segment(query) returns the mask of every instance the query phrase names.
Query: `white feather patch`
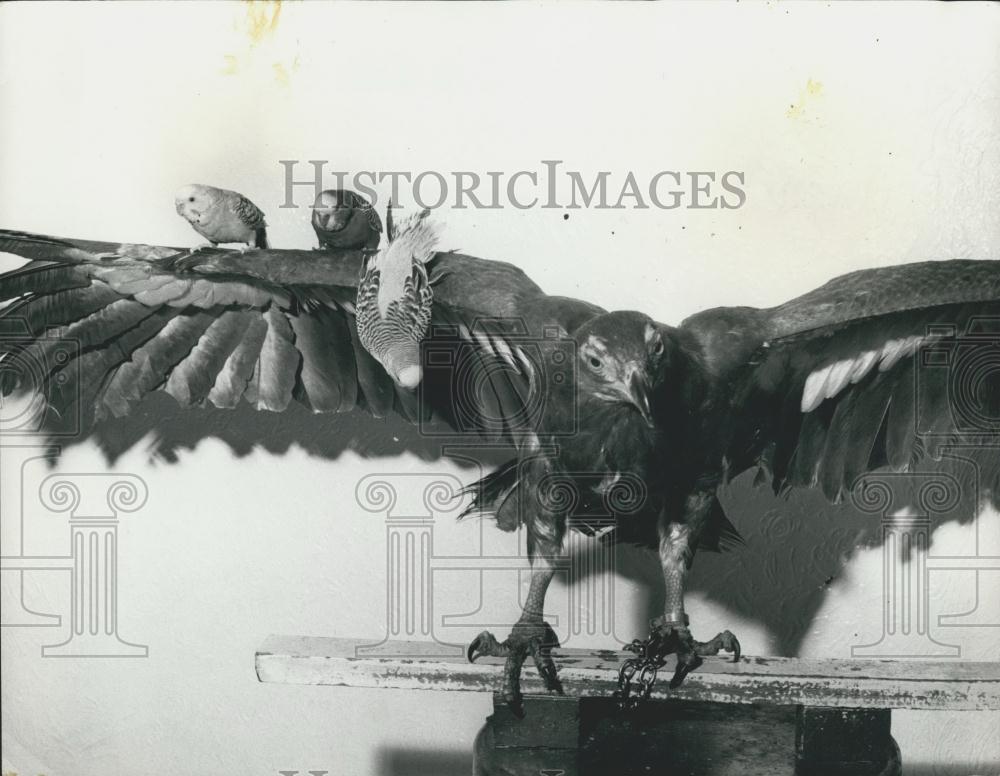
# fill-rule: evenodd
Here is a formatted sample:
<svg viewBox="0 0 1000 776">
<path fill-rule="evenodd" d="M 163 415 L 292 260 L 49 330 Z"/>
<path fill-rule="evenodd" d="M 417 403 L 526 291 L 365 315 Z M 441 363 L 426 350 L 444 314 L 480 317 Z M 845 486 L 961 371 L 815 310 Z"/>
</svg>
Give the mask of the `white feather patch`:
<svg viewBox="0 0 1000 776">
<path fill-rule="evenodd" d="M 524 373 L 528 375 L 530 379 L 534 379 L 534 368 L 530 359 L 520 347 L 515 347 L 514 351 L 518 359 L 522 364 L 524 368 Z"/>
<path fill-rule="evenodd" d="M 850 382 L 854 385 L 861 380 L 872 368 L 878 360 L 879 354 L 879 350 L 870 350 L 864 352 L 854 360 L 854 367 L 851 373 Z"/>
<path fill-rule="evenodd" d="M 489 337 L 480 331 L 475 331 L 475 339 L 483 350 L 489 355 L 493 355 L 494 353 Z"/>
<path fill-rule="evenodd" d="M 883 349 L 883 357 L 878 369 L 884 372 L 891 368 L 903 358 L 912 354 L 923 339 L 919 336 L 911 336 L 906 338 L 892 340 L 885 345 Z"/>
<path fill-rule="evenodd" d="M 865 351 L 855 357 L 838 361 L 816 370 L 809 375 L 805 383 L 800 407 L 803 413 L 816 409 L 824 400 L 837 395 L 849 384 L 857 384 L 878 364 L 879 371 L 887 371 L 897 364 L 900 360 L 913 354 L 921 344 L 934 338 L 914 335 L 908 337 L 889 340 L 881 348 Z"/>
<path fill-rule="evenodd" d="M 508 365 L 519 371 L 510 348 L 503 338 L 495 336 L 491 340 L 495 350 Z"/>
<path fill-rule="evenodd" d="M 824 399 L 824 388 L 830 367 L 825 367 L 811 373 L 807 378 L 804 386 L 801 404 L 801 411 L 804 413 L 814 410 Z"/>
<path fill-rule="evenodd" d="M 837 362 L 828 368 L 828 376 L 824 386 L 824 398 L 831 398 L 839 393 L 847 384 L 854 367 L 854 359 L 847 359 Z"/>
</svg>

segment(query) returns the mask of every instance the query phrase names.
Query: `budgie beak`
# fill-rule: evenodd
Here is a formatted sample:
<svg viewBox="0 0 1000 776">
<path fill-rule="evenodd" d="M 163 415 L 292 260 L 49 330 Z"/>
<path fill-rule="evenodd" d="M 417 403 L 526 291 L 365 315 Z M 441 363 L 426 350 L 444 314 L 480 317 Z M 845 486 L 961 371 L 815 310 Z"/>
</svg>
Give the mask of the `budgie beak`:
<svg viewBox="0 0 1000 776">
<path fill-rule="evenodd" d="M 422 370 L 420 366 L 414 365 L 408 365 L 398 370 L 393 376 L 394 381 L 401 387 L 411 390 L 415 390 L 420 383 L 422 378 Z"/>
</svg>

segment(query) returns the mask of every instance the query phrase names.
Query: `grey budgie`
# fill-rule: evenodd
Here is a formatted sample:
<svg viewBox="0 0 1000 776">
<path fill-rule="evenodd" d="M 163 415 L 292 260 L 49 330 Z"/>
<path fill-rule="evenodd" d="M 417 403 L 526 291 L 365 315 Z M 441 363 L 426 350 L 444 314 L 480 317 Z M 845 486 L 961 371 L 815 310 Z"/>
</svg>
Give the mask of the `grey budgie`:
<svg viewBox="0 0 1000 776">
<path fill-rule="evenodd" d="M 378 247 L 383 229 L 381 220 L 373 205 L 362 196 L 350 190 L 327 190 L 320 193 L 313 206 L 312 223 L 321 249 L 374 249 Z"/>
</svg>

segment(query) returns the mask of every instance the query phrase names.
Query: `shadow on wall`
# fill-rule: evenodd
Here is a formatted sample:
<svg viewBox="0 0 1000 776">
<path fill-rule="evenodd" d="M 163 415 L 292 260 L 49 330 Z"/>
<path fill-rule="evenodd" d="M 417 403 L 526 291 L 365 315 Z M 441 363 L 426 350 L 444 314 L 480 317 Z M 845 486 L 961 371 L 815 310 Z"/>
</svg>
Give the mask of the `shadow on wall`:
<svg viewBox="0 0 1000 776">
<path fill-rule="evenodd" d="M 112 463 L 150 433 L 154 436 L 150 454 L 169 462 L 175 462 L 180 451 L 194 449 L 202 440 L 213 438 L 225 442 L 237 456 L 242 457 L 259 448 L 278 455 L 296 446 L 314 456 L 335 460 L 348 451 L 364 457 L 381 457 L 410 454 L 428 462 L 440 459 L 440 438 L 423 436 L 417 427 L 395 416 L 379 420 L 359 411 L 342 414 L 314 414 L 295 401 L 282 413 L 256 411 L 243 401 L 232 411 L 209 408 L 182 409 L 171 396 L 158 391 L 148 395 L 124 418 L 107 420 L 96 424 L 88 438 L 96 442 Z M 75 437 L 70 444 L 83 440 Z"/>
<path fill-rule="evenodd" d="M 797 656 L 828 591 L 857 551 L 882 545 L 884 516 L 893 514 L 928 515 L 928 535 L 945 522 L 971 522 L 981 498 L 977 464 L 962 450 L 948 452 L 942 462 L 928 461 L 918 471 L 904 475 L 889 472 L 872 474 L 840 504 L 830 504 L 817 488 L 776 496 L 768 486 L 753 487 L 754 472 L 748 472 L 720 491 L 720 501 L 748 545 L 723 554 L 701 552 L 696 555 L 689 590 L 699 592 L 743 618 L 763 624 L 772 635 L 776 655 Z M 410 454 L 428 462 L 439 460 L 443 437 L 422 435 L 418 428 L 395 416 L 379 421 L 359 412 L 337 415 L 315 415 L 296 403 L 283 413 L 257 412 L 244 403 L 234 411 L 207 409 L 182 410 L 170 396 L 158 392 L 147 396 L 129 417 L 100 422 L 90 435 L 112 462 L 152 432 L 151 455 L 176 462 L 179 450 L 194 449 L 204 438 L 222 439 L 239 457 L 259 448 L 278 455 L 296 446 L 313 455 L 333 461 L 346 452 L 372 458 Z M 663 611 L 662 579 L 656 554 L 629 546 L 618 547 L 617 572 L 645 585 L 649 620 Z M 511 458 L 506 448 L 480 460 L 493 466 Z M 910 545 L 900 543 L 902 561 Z"/>
<path fill-rule="evenodd" d="M 380 749 L 376 757 L 376 776 L 468 776 L 472 771 L 472 753 L 450 752 L 386 747 Z"/>
<path fill-rule="evenodd" d="M 976 518 L 982 494 L 970 484 L 979 468 L 966 458 L 928 462 L 920 470 L 901 476 L 890 472 L 872 474 L 867 480 L 869 488 L 878 487 L 888 501 L 869 502 L 859 487 L 840 504 L 830 504 L 818 489 L 800 490 L 786 496 L 775 496 L 769 487 L 753 487 L 753 471 L 739 477 L 719 495 L 727 514 L 747 543 L 724 553 L 700 552 L 696 554 L 688 588 L 742 617 L 763 625 L 771 635 L 775 656 L 797 656 L 828 593 L 857 552 L 883 546 L 885 516 L 896 514 L 927 515 L 927 535 L 932 538 L 936 529 L 949 522 L 965 524 Z M 664 600 L 659 562 L 656 554 L 632 547 L 620 547 L 617 559 L 617 572 L 642 584 L 649 592 L 646 616 L 651 619 L 662 614 Z M 899 559 L 908 562 L 912 544 L 899 543 Z"/>
</svg>

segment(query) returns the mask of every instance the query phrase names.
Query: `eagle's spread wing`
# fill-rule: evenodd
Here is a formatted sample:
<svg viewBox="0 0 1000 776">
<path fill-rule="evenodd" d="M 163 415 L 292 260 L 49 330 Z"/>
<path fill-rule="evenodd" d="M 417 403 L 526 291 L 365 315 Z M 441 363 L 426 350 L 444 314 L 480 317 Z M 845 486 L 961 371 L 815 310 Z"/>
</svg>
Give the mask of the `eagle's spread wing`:
<svg viewBox="0 0 1000 776">
<path fill-rule="evenodd" d="M 513 265 L 449 253 L 437 254 L 429 268 L 435 280 L 432 324 L 425 348 L 425 379 L 416 393 L 398 389 L 358 340 L 354 306 L 363 256 L 360 251 L 206 251 L 196 254 L 189 272 L 174 271 L 175 262 L 191 255 L 179 249 L 70 240 L 0 231 L 0 250 L 34 260 L 0 280 L 0 391 L 6 395 L 29 379 L 42 388 L 55 417 L 78 416 L 84 428 L 101 417 L 126 415 L 149 391 L 166 391 L 184 406 L 232 407 L 244 400 L 256 408 L 280 412 L 294 400 L 318 412 L 342 412 L 360 407 L 380 417 L 394 410 L 414 422 L 432 413 L 456 429 L 512 441 L 539 421 L 535 406 L 546 387 L 546 346 L 554 332 L 571 333 L 602 310 L 581 301 L 548 296 Z M 682 347 L 693 355 L 705 389 L 688 393 L 686 412 L 703 416 L 699 443 L 711 448 L 705 458 L 724 461 L 729 476 L 759 465 L 778 489 L 819 484 L 835 500 L 862 473 L 884 465 L 905 468 L 946 441 L 964 440 L 992 452 L 990 476 L 1000 478 L 1000 262 L 949 261 L 854 272 L 774 309 L 724 308 L 692 315 L 676 332 Z"/>
<path fill-rule="evenodd" d="M 718 411 L 730 475 L 758 465 L 776 489 L 817 485 L 834 501 L 850 489 L 858 476 L 885 465 L 904 471 L 926 455 L 936 455 L 944 444 L 968 443 L 987 455 L 990 480 L 1000 476 L 1000 261 L 950 261 L 905 265 L 848 274 L 786 304 L 767 310 L 730 308 L 699 313 L 680 327 L 694 338 L 726 404 Z"/>
<path fill-rule="evenodd" d="M 428 418 L 432 412 L 458 429 L 510 440 L 525 429 L 530 394 L 540 364 L 536 349 L 526 346 L 546 324 L 567 330 L 598 308 L 548 297 L 514 266 L 455 254 L 438 254 L 431 263 L 438 280 L 428 348 L 462 360 L 447 369 L 430 368 L 418 393 L 399 389 L 359 342 L 354 307 L 363 255 L 360 251 L 203 251 L 195 254 L 171 248 L 76 241 L 14 232 L 0 232 L 0 250 L 33 260 L 0 280 L 0 394 L 40 387 L 55 420 L 72 416 L 83 429 L 104 418 L 128 414 L 150 391 L 166 391 L 183 406 L 234 407 L 243 400 L 260 410 L 283 411 L 295 400 L 316 412 L 344 412 L 360 407 L 379 417 L 395 410 L 412 421 Z M 185 271 L 176 271 L 177 260 L 191 262 Z"/>
</svg>

